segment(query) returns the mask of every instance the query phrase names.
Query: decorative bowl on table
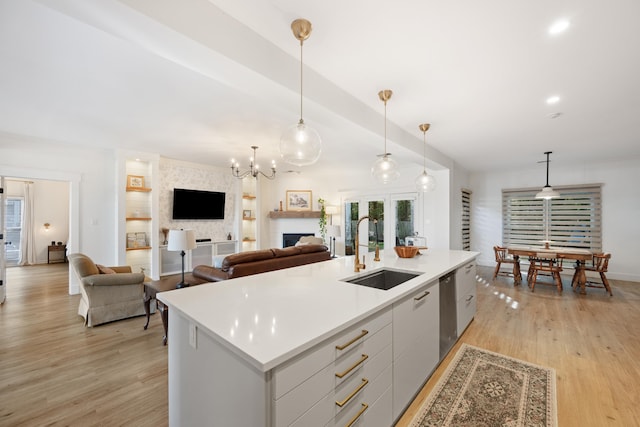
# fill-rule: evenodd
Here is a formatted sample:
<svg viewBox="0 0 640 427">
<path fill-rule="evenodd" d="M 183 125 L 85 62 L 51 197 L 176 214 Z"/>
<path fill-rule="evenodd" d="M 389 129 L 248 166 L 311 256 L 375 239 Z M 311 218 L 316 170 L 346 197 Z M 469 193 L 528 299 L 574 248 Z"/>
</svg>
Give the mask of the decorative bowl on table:
<svg viewBox="0 0 640 427">
<path fill-rule="evenodd" d="M 419 247 L 415 246 L 395 246 L 394 249 L 397 255 L 401 258 L 413 258 L 419 251 Z"/>
</svg>

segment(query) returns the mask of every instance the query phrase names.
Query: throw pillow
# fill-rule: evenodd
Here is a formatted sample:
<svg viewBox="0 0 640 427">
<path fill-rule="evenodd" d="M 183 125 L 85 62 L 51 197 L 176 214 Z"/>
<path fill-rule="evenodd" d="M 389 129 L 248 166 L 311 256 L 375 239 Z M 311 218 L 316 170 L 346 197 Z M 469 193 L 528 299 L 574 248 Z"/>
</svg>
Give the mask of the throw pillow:
<svg viewBox="0 0 640 427">
<path fill-rule="evenodd" d="M 99 264 L 95 264 L 98 269 L 100 274 L 116 274 L 116 272 L 112 269 L 108 267 Z"/>
</svg>

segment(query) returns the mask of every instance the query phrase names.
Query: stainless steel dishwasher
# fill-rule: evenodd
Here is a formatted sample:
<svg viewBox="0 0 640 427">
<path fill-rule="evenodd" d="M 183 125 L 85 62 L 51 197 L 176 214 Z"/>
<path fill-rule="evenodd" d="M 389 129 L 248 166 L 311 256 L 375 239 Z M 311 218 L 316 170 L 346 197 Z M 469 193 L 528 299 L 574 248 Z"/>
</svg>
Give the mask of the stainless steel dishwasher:
<svg viewBox="0 0 640 427">
<path fill-rule="evenodd" d="M 453 271 L 439 278 L 439 309 L 440 331 L 440 360 L 442 360 L 457 340 L 457 331 L 456 294 L 455 271 Z"/>
</svg>

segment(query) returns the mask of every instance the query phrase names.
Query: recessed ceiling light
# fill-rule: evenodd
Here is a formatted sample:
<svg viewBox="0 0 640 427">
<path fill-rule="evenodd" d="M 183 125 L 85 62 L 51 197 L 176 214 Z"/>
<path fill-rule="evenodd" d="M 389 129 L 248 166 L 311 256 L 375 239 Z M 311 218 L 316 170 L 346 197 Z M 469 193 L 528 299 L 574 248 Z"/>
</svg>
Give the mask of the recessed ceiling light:
<svg viewBox="0 0 640 427">
<path fill-rule="evenodd" d="M 546 101 L 547 104 L 557 104 L 555 103 L 559 102 L 560 98 L 559 96 L 550 96 Z"/>
<path fill-rule="evenodd" d="M 555 35 L 563 32 L 568 29 L 569 25 L 570 25 L 569 21 L 565 20 L 558 20 L 550 26 L 548 31 L 550 35 Z"/>
</svg>

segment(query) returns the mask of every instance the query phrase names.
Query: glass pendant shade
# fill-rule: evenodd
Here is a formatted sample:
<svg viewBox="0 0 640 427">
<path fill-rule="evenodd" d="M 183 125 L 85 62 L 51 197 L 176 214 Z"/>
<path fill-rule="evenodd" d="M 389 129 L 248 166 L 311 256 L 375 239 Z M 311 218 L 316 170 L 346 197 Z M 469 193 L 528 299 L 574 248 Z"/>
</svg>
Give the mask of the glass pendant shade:
<svg viewBox="0 0 640 427">
<path fill-rule="evenodd" d="M 417 190 L 423 192 L 429 192 L 435 190 L 436 186 L 436 181 L 434 177 L 430 175 L 424 169 L 423 173 L 418 176 L 415 181 Z"/>
<path fill-rule="evenodd" d="M 425 123 L 419 125 L 419 129 L 423 132 L 423 137 L 424 141 L 423 148 L 423 172 L 415 179 L 416 187 L 417 191 L 425 193 L 435 190 L 436 186 L 436 181 L 434 177 L 427 174 L 426 169 L 426 133 L 430 128 L 431 124 Z"/>
<path fill-rule="evenodd" d="M 372 166 L 371 171 L 372 175 L 376 181 L 382 184 L 386 184 L 395 180 L 399 178 L 400 174 L 398 168 L 397 162 L 391 158 L 389 154 L 385 154 L 377 159 Z"/>
<path fill-rule="evenodd" d="M 301 121 L 298 124 L 290 126 L 284 133 L 281 138 L 279 147 L 281 156 L 285 162 L 299 166 L 304 166 L 313 164 L 318 160 L 321 154 L 322 143 L 318 132 Z"/>
</svg>

